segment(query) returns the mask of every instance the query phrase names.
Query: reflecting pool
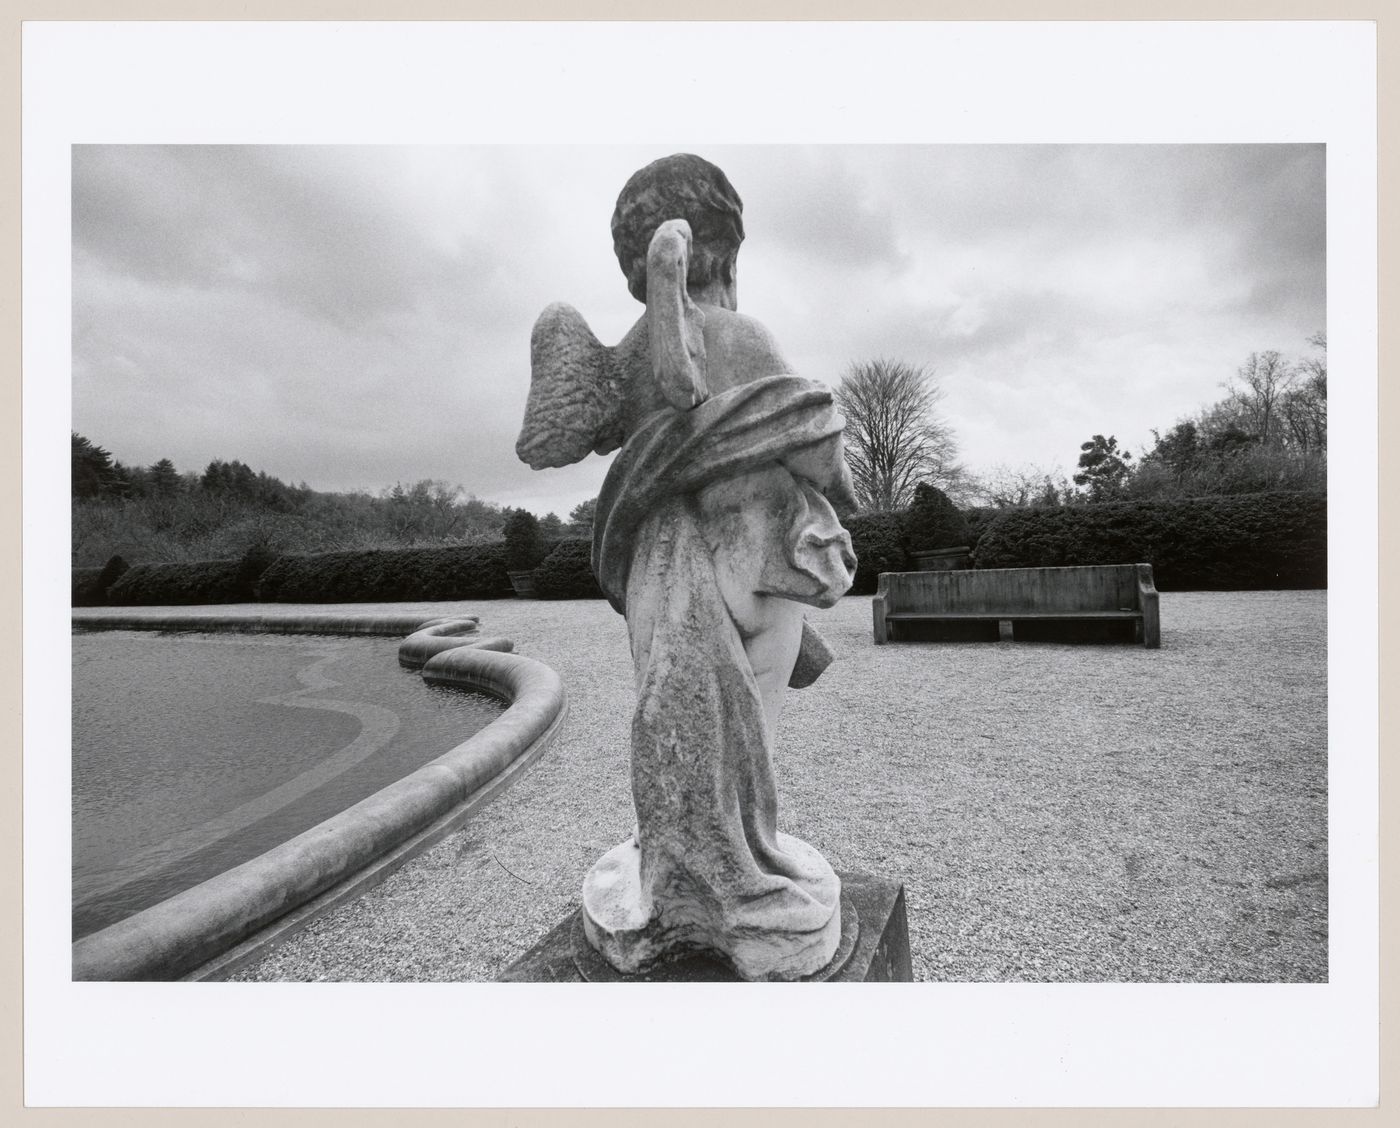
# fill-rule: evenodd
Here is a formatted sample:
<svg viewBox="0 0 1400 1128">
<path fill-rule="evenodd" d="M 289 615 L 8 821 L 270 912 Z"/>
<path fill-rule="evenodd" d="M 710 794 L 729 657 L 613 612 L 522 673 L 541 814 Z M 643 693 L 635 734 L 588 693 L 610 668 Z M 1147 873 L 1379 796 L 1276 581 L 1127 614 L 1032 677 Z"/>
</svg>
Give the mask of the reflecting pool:
<svg viewBox="0 0 1400 1128">
<path fill-rule="evenodd" d="M 446 752 L 499 716 L 505 706 L 491 698 L 428 684 L 397 664 L 398 639 L 98 631 L 73 634 L 73 933 L 75 940 L 239 864 L 303 832 Z"/>
</svg>

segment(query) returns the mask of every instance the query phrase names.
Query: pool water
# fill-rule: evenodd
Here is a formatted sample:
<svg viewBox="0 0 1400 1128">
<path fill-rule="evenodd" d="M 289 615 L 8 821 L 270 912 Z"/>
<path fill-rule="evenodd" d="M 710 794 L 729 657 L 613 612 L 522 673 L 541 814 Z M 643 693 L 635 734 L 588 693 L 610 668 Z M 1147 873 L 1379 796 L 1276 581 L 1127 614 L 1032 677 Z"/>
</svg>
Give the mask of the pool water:
<svg viewBox="0 0 1400 1128">
<path fill-rule="evenodd" d="M 102 631 L 73 635 L 73 938 L 89 934 L 279 845 L 452 749 L 501 714 L 505 706 L 489 697 L 426 684 L 418 673 L 398 667 L 398 639 Z"/>
</svg>

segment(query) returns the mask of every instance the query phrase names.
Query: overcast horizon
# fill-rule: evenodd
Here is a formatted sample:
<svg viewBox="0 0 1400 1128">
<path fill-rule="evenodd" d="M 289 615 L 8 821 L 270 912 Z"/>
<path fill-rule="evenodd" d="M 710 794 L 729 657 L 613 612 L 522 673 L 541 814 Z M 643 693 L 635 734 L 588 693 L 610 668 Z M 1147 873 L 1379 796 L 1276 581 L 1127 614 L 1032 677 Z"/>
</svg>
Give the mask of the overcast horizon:
<svg viewBox="0 0 1400 1128">
<path fill-rule="evenodd" d="M 222 458 L 322 490 L 382 490 L 396 483 L 441 478 L 487 500 L 561 515 L 598 491 L 609 460 L 593 456 L 566 470 L 532 472 L 513 455 L 529 381 L 529 332 L 537 314 L 556 299 L 575 305 L 606 344 L 615 343 L 640 314 L 613 256 L 608 224 L 618 191 L 631 172 L 667 152 L 696 151 L 724 168 L 743 200 L 746 238 L 738 260 L 739 308 L 767 324 L 797 373 L 835 384 L 850 363 L 884 356 L 932 369 L 945 393 L 941 407 L 974 474 L 1007 463 L 1071 474 L 1080 443 L 1100 432 L 1133 449 L 1214 400 L 1249 353 L 1271 349 L 1299 358 L 1325 323 L 1324 146 L 1316 145 L 673 146 L 665 147 L 76 146 L 73 151 L 73 428 L 130 466 L 169 458 L 185 473 Z"/>
</svg>

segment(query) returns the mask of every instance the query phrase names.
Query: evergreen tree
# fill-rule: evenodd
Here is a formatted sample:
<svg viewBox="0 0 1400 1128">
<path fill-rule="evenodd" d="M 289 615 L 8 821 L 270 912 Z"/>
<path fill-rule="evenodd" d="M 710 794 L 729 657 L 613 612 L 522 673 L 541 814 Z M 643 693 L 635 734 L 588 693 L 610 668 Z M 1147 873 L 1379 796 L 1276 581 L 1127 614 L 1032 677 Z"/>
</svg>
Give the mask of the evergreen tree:
<svg viewBox="0 0 1400 1128">
<path fill-rule="evenodd" d="M 71 490 L 73 498 L 89 499 L 112 495 L 118 486 L 118 478 L 110 453 L 76 432 L 71 432 L 72 481 Z"/>
<path fill-rule="evenodd" d="M 1144 463 L 1157 463 L 1164 467 L 1178 480 L 1194 470 L 1203 454 L 1198 428 L 1195 422 L 1188 420 L 1177 423 L 1164 436 L 1153 430 L 1154 448 L 1144 456 Z"/>
<path fill-rule="evenodd" d="M 1132 468 L 1127 464 L 1132 457 L 1131 453 L 1118 447 L 1116 437 L 1097 434 L 1089 441 L 1081 444 L 1081 454 L 1078 461 L 1080 472 L 1073 476 L 1074 483 L 1086 489 L 1089 500 L 1095 501 L 1112 499 L 1121 495 L 1125 483 L 1132 473 Z"/>
<path fill-rule="evenodd" d="M 201 488 L 212 493 L 221 493 L 243 498 L 251 499 L 255 496 L 257 484 L 257 475 L 245 464 L 237 460 L 229 462 L 215 460 L 210 462 L 201 478 Z"/>
<path fill-rule="evenodd" d="M 569 513 L 569 523 L 578 531 L 588 535 L 592 534 L 598 498 L 594 497 L 576 505 Z"/>
<path fill-rule="evenodd" d="M 910 551 L 931 551 L 968 545 L 969 536 L 965 518 L 944 492 L 926 483 L 921 483 L 915 488 L 913 502 L 903 517 L 903 529 Z"/>
<path fill-rule="evenodd" d="M 507 569 L 522 571 L 532 569 L 542 561 L 548 552 L 542 536 L 538 519 L 530 512 L 522 508 L 515 508 L 508 512 L 504 523 L 503 534 Z"/>
<path fill-rule="evenodd" d="M 159 497 L 169 497 L 181 492 L 181 478 L 172 461 L 163 457 L 150 467 L 148 473 L 148 484 L 151 495 Z"/>
</svg>

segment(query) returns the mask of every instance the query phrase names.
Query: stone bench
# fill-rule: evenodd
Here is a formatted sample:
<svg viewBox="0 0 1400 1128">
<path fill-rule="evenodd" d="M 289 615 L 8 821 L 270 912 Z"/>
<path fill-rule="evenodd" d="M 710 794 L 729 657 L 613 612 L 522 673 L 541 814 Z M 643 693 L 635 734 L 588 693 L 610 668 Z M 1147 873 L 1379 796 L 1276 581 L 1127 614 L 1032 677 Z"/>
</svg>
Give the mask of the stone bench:
<svg viewBox="0 0 1400 1128">
<path fill-rule="evenodd" d="M 988 638 L 1003 638 L 1006 623 L 1015 638 L 1016 625 L 1059 622 L 1132 623 L 1135 639 L 1149 649 L 1161 646 L 1158 598 L 1150 563 L 1112 565 L 881 574 L 873 604 L 874 642 L 881 645 L 890 640 L 892 627 L 897 641 L 899 624 L 982 624 L 997 632 Z"/>
</svg>

